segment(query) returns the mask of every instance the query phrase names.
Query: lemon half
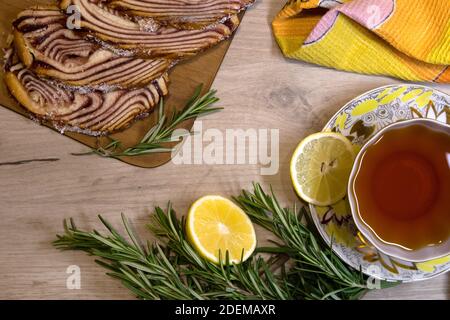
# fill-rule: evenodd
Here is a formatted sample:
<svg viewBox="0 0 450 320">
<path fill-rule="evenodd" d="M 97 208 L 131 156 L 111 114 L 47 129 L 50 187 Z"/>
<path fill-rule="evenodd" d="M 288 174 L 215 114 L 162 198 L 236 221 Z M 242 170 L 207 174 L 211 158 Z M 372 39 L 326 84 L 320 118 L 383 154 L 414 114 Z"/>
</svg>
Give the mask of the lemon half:
<svg viewBox="0 0 450 320">
<path fill-rule="evenodd" d="M 186 228 L 188 239 L 200 255 L 211 262 L 219 263 L 220 259 L 225 263 L 225 255 L 228 250 L 229 256 L 229 262 L 236 264 L 249 258 L 255 249 L 256 245 L 256 234 L 252 222 L 242 209 L 231 201 L 220 196 L 212 195 L 208 195 L 197 200 L 191 207 L 188 214 L 186 224 Z"/>
<path fill-rule="evenodd" d="M 320 132 L 309 136 L 302 140 L 296 149 L 292 157 L 290 167 L 291 178 L 295 189 L 298 195 L 307 202 L 320 206 L 327 206 L 336 203 L 346 195 L 349 177 L 355 157 L 355 151 L 350 141 L 343 134 L 328 132 Z"/>
</svg>

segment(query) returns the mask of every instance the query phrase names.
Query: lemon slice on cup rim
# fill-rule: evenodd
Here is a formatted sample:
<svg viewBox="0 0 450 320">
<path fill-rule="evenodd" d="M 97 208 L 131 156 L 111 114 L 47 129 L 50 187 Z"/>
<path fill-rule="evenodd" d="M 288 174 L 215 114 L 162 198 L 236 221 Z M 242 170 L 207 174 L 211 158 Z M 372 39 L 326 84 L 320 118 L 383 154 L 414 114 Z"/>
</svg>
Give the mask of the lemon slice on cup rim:
<svg viewBox="0 0 450 320">
<path fill-rule="evenodd" d="M 199 254 L 206 259 L 217 264 L 221 262 L 225 264 L 226 251 L 228 251 L 229 259 L 229 263 L 236 264 L 244 261 L 248 259 L 254 251 L 256 247 L 256 234 L 252 223 L 250 219 L 242 209 L 230 200 L 218 195 L 209 195 L 200 198 L 192 204 L 187 216 L 186 223 L 186 230 L 188 239 Z"/>
<path fill-rule="evenodd" d="M 320 132 L 311 135 L 302 140 L 295 150 L 291 159 L 290 168 L 291 179 L 297 194 L 304 200 L 314 205 L 321 206 L 328 206 L 337 202 L 343 198 L 346 194 L 348 181 L 355 157 L 355 150 L 352 144 L 346 137 L 339 133 L 329 132 Z"/>
</svg>

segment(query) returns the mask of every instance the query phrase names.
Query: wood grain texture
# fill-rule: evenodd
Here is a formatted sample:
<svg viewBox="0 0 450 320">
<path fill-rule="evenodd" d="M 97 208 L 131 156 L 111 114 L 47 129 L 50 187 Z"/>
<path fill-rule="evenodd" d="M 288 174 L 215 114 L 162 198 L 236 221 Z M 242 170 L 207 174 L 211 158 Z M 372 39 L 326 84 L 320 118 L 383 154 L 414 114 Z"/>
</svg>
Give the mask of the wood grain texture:
<svg viewBox="0 0 450 320">
<path fill-rule="evenodd" d="M 237 194 L 241 188 L 250 188 L 252 180 L 267 185 L 272 184 L 283 203 L 287 204 L 296 201 L 289 179 L 288 166 L 289 158 L 299 140 L 306 135 L 319 130 L 330 116 L 347 101 L 360 93 L 379 86 L 399 82 L 391 78 L 360 75 L 336 71 L 286 59 L 282 57 L 271 35 L 270 22 L 282 5 L 281 0 L 259 0 L 246 14 L 213 86 L 218 90 L 224 111 L 203 119 L 203 129 L 214 128 L 221 130 L 229 128 L 280 128 L 280 171 L 274 176 L 259 176 L 259 165 L 176 165 L 170 163 L 155 169 L 141 169 L 114 160 L 97 157 L 75 157 L 70 153 L 86 151 L 86 147 L 44 127 L 38 125 L 4 108 L 0 108 L 0 283 L 0 299 L 124 299 L 133 298 L 118 282 L 104 275 L 104 270 L 93 263 L 93 258 L 78 252 L 58 252 L 49 244 L 61 230 L 63 218 L 74 217 L 81 228 L 99 227 L 96 215 L 100 213 L 118 226 L 121 212 L 125 212 L 143 237 L 147 234 L 144 227 L 154 205 L 164 205 L 170 198 L 179 213 L 185 212 L 191 202 L 201 195 L 215 193 L 227 196 Z M 450 299 L 449 275 L 445 275 L 426 282 L 402 285 L 392 289 L 372 292 L 365 297 L 372 299 Z M 66 267 L 77 264 L 81 269 L 81 290 L 66 290 Z M 267 235 L 258 228 L 258 238 L 262 243 Z M 442 91 L 450 93 L 450 86 L 436 86 Z"/>
</svg>

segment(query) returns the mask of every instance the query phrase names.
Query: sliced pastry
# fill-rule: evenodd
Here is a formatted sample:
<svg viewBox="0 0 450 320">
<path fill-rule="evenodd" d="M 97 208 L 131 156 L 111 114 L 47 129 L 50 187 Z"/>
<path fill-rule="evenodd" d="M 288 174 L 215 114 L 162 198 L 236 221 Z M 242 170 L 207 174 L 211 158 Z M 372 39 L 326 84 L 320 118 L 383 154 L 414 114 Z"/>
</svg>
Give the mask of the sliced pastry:
<svg viewBox="0 0 450 320">
<path fill-rule="evenodd" d="M 163 96 L 167 94 L 167 74 L 161 77 L 145 87 L 134 89 L 120 89 L 108 92 L 72 87 L 66 87 L 60 83 L 41 78 L 18 61 L 11 49 L 7 54 L 8 60 L 5 66 L 5 82 L 10 92 L 18 101 L 24 107 L 39 119 L 48 121 L 56 128 L 62 131 L 75 131 L 93 135 L 102 135 L 126 128 L 136 119 L 148 115 Z"/>
<path fill-rule="evenodd" d="M 142 18 L 130 17 L 120 11 L 108 7 L 104 2 L 84 0 L 64 0 L 59 4 L 64 11 L 68 9 L 81 17 L 80 25 L 82 29 L 90 31 L 94 37 L 112 44 L 120 48 L 130 50 L 140 57 L 153 58 L 159 57 L 174 58 L 183 58 L 194 55 L 211 47 L 229 37 L 239 24 L 239 20 L 235 14 L 223 22 L 210 25 L 200 29 L 178 29 L 174 27 L 162 25 L 152 18 Z"/>
<path fill-rule="evenodd" d="M 171 25 L 179 28 L 190 29 L 198 29 L 215 23 L 219 23 L 238 13 L 254 2 L 254 0 L 99 0 L 106 3 L 111 7 L 131 15 L 145 17 L 150 17 L 156 20 L 162 24 Z"/>
<path fill-rule="evenodd" d="M 56 7 L 35 7 L 21 12 L 13 23 L 14 31 L 14 41 L 17 54 L 24 65 L 39 75 L 56 79 L 75 86 L 83 86 L 87 85 L 93 88 L 104 88 L 102 89 L 141 87 L 162 76 L 170 67 L 173 61 L 166 59 L 142 59 L 127 55 L 122 52 L 116 52 L 103 48 L 100 44 L 86 40 L 82 33 L 66 28 L 66 16 Z"/>
</svg>

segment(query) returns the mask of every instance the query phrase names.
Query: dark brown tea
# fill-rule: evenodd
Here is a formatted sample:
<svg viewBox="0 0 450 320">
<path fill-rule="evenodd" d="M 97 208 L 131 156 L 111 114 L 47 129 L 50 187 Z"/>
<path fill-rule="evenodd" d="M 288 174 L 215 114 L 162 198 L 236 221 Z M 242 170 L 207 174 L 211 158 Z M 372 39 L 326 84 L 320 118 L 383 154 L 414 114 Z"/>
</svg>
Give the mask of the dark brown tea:
<svg viewBox="0 0 450 320">
<path fill-rule="evenodd" d="M 414 124 L 409 126 L 396 128 L 389 130 L 374 144 L 368 148 L 363 155 L 353 186 L 358 206 L 359 215 L 366 224 L 385 242 L 399 245 L 412 250 L 445 242 L 450 234 L 450 132 L 437 131 L 423 124 Z"/>
</svg>

